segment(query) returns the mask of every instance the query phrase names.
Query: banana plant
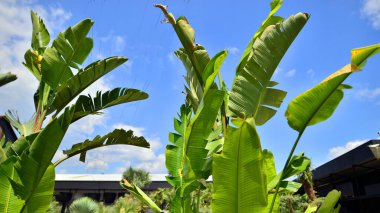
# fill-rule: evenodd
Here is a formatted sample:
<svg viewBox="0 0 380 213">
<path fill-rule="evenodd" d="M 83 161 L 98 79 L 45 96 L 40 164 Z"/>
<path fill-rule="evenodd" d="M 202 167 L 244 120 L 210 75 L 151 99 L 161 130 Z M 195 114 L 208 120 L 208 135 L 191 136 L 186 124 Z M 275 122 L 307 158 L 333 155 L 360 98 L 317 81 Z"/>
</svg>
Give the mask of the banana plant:
<svg viewBox="0 0 380 213">
<path fill-rule="evenodd" d="M 87 151 L 100 147 L 119 144 L 130 145 L 148 148 L 149 144 L 144 138 L 135 136 L 132 130 L 116 129 L 103 136 L 97 136 L 91 140 L 87 140 L 73 145 L 71 149 L 64 150 L 65 157 L 59 160 L 53 164 L 52 160 L 60 145 L 70 125 L 80 119 L 90 115 L 98 115 L 106 108 L 125 103 L 142 100 L 148 98 L 148 94 L 140 90 L 128 88 L 116 88 L 104 92 L 98 91 L 94 97 L 90 95 L 80 95 L 80 93 L 97 80 L 127 61 L 125 57 L 114 56 L 93 62 L 86 66 L 82 66 L 93 47 L 93 39 L 87 36 L 94 22 L 90 19 L 86 19 L 58 34 L 50 46 L 50 36 L 43 21 L 35 12 L 30 12 L 33 26 L 31 49 L 27 50 L 24 57 L 24 65 L 35 77 L 39 84 L 37 91 L 34 96 L 35 112 L 26 123 L 21 122 L 16 112 L 10 111 L 6 114 L 6 118 L 19 133 L 20 137 L 13 144 L 2 140 L 0 171 L 0 212 L 45 212 L 48 208 L 53 196 L 55 180 L 55 167 L 65 160 L 76 155 L 80 155 L 80 160 L 84 162 Z M 45 120 L 49 114 L 49 120 Z"/>
<path fill-rule="evenodd" d="M 273 0 L 270 5 L 270 12 L 248 44 L 236 68 L 236 74 L 230 91 L 220 75 L 220 67 L 227 54 L 226 50 L 220 52 L 210 59 L 206 50 L 203 46 L 195 43 L 195 32 L 186 18 L 182 16 L 177 19 L 167 9 L 165 5 L 154 5 L 162 10 L 167 22 L 172 25 L 183 47 L 175 52 L 186 68 L 184 92 L 186 96 L 185 104 L 181 106 L 180 112 L 174 122 L 175 133 L 168 134 L 171 144 L 166 146 L 166 166 L 169 172 L 167 180 L 176 189 L 176 194 L 170 206 L 172 212 L 199 212 L 199 208 L 191 208 L 190 201 L 194 191 L 202 190 L 202 182 L 212 174 L 214 188 L 212 204 L 212 212 L 279 212 L 278 193 L 298 191 L 302 184 L 285 180 L 306 170 L 310 165 L 310 160 L 302 154 L 294 156 L 294 151 L 306 127 L 324 121 L 332 115 L 343 97 L 343 90 L 352 87 L 342 83 L 349 75 L 363 67 L 367 59 L 380 51 L 378 45 L 354 49 L 352 53 L 351 63 L 332 75 L 316 86 L 291 101 L 285 115 L 291 128 L 300 132 L 281 171 L 276 173 L 273 154 L 268 150 L 263 149 L 256 127 L 264 124 L 274 116 L 281 105 L 287 93 L 277 88 L 278 82 L 270 80 L 279 63 L 310 17 L 308 13 L 297 13 L 286 19 L 275 15 L 283 4 L 283 0 Z M 195 128 L 197 122 L 202 124 L 202 129 Z M 202 115 L 203 111 L 207 112 L 207 117 Z M 218 75 L 218 84 L 214 81 Z M 214 98 L 209 97 L 213 93 Z"/>
</svg>

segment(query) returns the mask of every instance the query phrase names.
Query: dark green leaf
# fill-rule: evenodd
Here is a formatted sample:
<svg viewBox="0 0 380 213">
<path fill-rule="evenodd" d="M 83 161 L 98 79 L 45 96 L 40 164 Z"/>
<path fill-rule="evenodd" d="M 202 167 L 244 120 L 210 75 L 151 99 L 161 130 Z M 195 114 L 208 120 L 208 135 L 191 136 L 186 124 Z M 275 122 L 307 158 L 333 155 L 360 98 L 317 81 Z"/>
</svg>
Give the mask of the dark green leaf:
<svg viewBox="0 0 380 213">
<path fill-rule="evenodd" d="M 16 80 L 17 78 L 17 76 L 9 72 L 7 73 L 0 73 L 0 87 L 5 85 L 6 84 Z"/>
<path fill-rule="evenodd" d="M 98 135 L 92 140 L 88 140 L 88 139 L 83 142 L 75 144 L 69 149 L 62 152 L 69 157 L 71 157 L 75 155 L 80 154 L 80 160 L 85 163 L 85 157 L 88 150 L 111 145 L 119 145 L 121 144 L 126 145 L 130 145 L 149 148 L 149 144 L 144 137 L 138 137 L 133 135 L 133 131 L 131 130 L 126 131 L 122 129 L 116 129 L 111 132 L 103 136 L 102 137 Z"/>
<path fill-rule="evenodd" d="M 105 59 L 97 61 L 87 66 L 85 69 L 69 79 L 69 80 L 57 88 L 57 94 L 54 100 L 53 104 L 57 111 L 60 111 L 72 100 L 81 92 L 101 77 L 122 64 L 127 61 L 127 58 L 121 57 L 110 57 Z"/>
<path fill-rule="evenodd" d="M 73 122 L 81 118 L 90 114 L 95 114 L 99 113 L 99 111 L 115 105 L 136 101 L 141 100 L 148 98 L 148 94 L 144 92 L 135 89 L 121 88 L 115 88 L 115 89 L 103 93 L 99 90 L 94 98 L 89 95 L 87 96 L 81 95 L 73 106 L 75 110 L 74 116 L 72 120 Z"/>
</svg>

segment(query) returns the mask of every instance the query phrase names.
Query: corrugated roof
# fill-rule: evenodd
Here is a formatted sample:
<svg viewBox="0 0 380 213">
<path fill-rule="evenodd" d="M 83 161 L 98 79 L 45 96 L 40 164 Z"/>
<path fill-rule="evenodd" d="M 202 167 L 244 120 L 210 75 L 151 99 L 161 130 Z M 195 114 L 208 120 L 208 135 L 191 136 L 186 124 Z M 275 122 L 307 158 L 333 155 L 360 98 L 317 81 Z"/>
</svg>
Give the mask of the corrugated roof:
<svg viewBox="0 0 380 213">
<path fill-rule="evenodd" d="M 56 176 L 55 180 L 58 181 L 120 181 L 122 177 L 122 174 L 56 174 Z M 150 174 L 152 182 L 153 181 L 166 181 L 166 177 L 165 179 L 166 174 Z"/>
</svg>

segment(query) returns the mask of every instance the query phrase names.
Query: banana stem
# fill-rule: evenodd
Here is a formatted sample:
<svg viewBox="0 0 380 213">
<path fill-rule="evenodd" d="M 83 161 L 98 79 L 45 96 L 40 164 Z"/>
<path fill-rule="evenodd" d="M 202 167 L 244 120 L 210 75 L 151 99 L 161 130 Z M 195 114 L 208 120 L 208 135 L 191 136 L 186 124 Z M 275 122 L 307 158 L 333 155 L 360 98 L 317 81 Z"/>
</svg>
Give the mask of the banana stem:
<svg viewBox="0 0 380 213">
<path fill-rule="evenodd" d="M 294 143 L 292 148 L 289 154 L 286 162 L 281 173 L 281 175 L 278 183 L 277 184 L 274 197 L 271 204 L 269 213 L 273 213 L 272 212 L 274 205 L 275 201 L 277 197 L 280 185 L 281 182 L 284 176 L 284 171 L 285 169 L 288 165 L 295 150 L 302 135 L 304 131 L 304 129 L 301 130 L 303 131 L 300 131 L 296 140 Z"/>
</svg>

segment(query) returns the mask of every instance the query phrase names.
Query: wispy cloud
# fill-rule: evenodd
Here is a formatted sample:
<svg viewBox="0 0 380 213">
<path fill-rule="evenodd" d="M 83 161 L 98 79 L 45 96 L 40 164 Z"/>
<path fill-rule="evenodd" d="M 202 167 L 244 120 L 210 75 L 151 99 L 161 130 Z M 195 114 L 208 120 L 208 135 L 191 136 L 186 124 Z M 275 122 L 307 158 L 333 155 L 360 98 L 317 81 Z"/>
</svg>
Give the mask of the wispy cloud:
<svg viewBox="0 0 380 213">
<path fill-rule="evenodd" d="M 369 140 L 364 139 L 362 140 L 355 140 L 347 142 L 345 145 L 341 146 L 333 147 L 329 149 L 329 159 L 332 159 L 337 157 L 359 146 L 368 141 Z"/>
<path fill-rule="evenodd" d="M 140 127 L 137 127 L 121 123 L 117 123 L 112 126 L 115 130 L 116 128 L 118 129 L 131 130 L 134 132 L 134 135 L 139 136 L 143 136 L 144 128 Z"/>
<path fill-rule="evenodd" d="M 146 134 L 144 128 L 122 123 L 117 123 L 112 125 L 112 129 L 117 128 L 122 128 L 126 130 L 133 130 L 135 135 L 140 136 L 144 136 L 150 144 L 150 148 L 146 148 L 124 145 L 116 145 L 100 148 L 88 152 L 86 156 L 86 162 L 84 168 L 90 172 L 103 172 L 106 170 L 112 173 L 118 172 L 119 173 L 131 166 L 144 169 L 152 173 L 166 173 L 165 164 L 165 158 L 164 154 L 158 154 L 159 150 L 162 146 L 160 138 Z M 68 162 L 64 162 L 59 168 L 67 171 L 72 169 L 70 164 L 75 160 L 68 160 Z M 56 160 L 64 156 L 61 150 L 55 155 L 55 160 Z M 96 125 L 105 125 L 97 123 Z M 124 165 L 122 166 L 114 166 L 116 165 Z"/>
<path fill-rule="evenodd" d="M 359 89 L 356 93 L 357 97 L 364 99 L 374 99 L 380 96 L 380 88 L 369 89 L 367 88 L 362 88 L 364 89 Z"/>
<path fill-rule="evenodd" d="M 108 168 L 108 164 L 103 160 L 99 159 L 95 159 L 88 161 L 86 164 L 86 169 L 91 170 L 106 170 Z"/>
<path fill-rule="evenodd" d="M 312 79 L 315 75 L 315 71 L 312 69 L 308 69 L 310 70 L 307 70 L 306 74 L 307 72 L 307 76 L 308 74 Z"/>
<path fill-rule="evenodd" d="M 361 13 L 370 21 L 373 28 L 379 30 L 380 28 L 380 0 L 364 0 L 364 2 L 363 6 L 361 10 Z"/>
<path fill-rule="evenodd" d="M 115 48 L 116 52 L 122 52 L 125 48 L 125 39 L 121 36 L 115 36 L 114 41 Z"/>
<path fill-rule="evenodd" d="M 295 76 L 296 72 L 296 69 L 292 69 L 290 70 L 285 73 L 285 77 L 291 77 Z"/>
<path fill-rule="evenodd" d="M 239 53 L 239 49 L 236 47 L 228 47 L 226 48 L 230 54 L 235 55 L 238 53 Z"/>
</svg>

